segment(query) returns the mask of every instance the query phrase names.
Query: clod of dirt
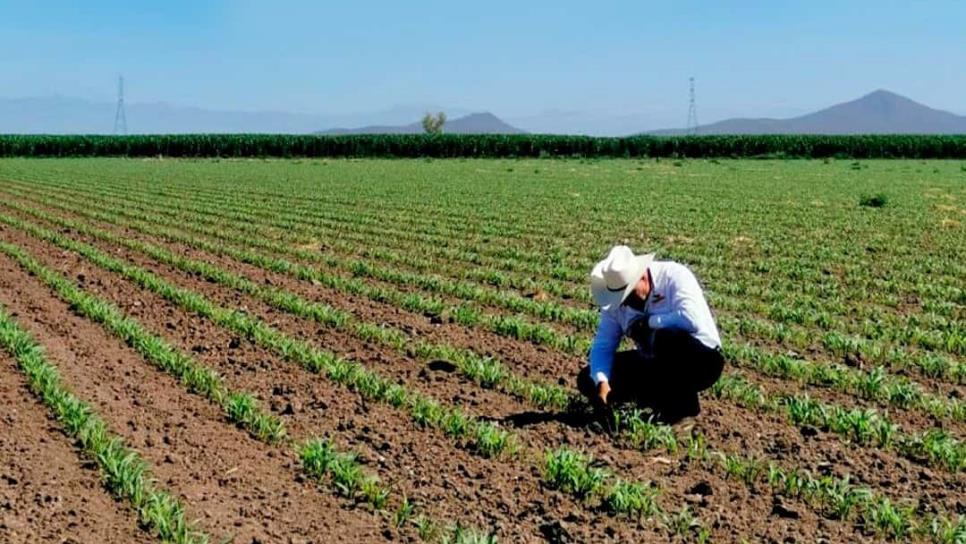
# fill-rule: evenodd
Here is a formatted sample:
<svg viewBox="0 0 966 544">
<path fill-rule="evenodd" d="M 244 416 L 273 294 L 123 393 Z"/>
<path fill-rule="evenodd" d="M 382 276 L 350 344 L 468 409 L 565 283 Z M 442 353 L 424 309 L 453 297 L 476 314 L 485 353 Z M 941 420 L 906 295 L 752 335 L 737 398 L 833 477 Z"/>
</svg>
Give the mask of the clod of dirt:
<svg viewBox="0 0 966 544">
<path fill-rule="evenodd" d="M 574 542 L 573 538 L 571 536 L 562 525 L 559 521 L 552 521 L 541 525 L 539 529 L 541 533 L 548 543 L 559 544 Z"/>
<path fill-rule="evenodd" d="M 433 360 L 426 364 L 429 370 L 450 373 L 456 372 L 457 368 L 454 363 L 440 359 L 436 359 L 438 360 Z"/>
<path fill-rule="evenodd" d="M 713 489 L 708 481 L 702 480 L 690 488 L 687 492 L 689 494 L 695 494 L 703 496 L 708 496 L 713 495 Z"/>
<path fill-rule="evenodd" d="M 777 516 L 781 518 L 790 519 L 799 519 L 799 515 L 797 512 L 786 507 L 781 503 L 781 502 L 777 501 L 773 504 L 771 514 Z"/>
</svg>

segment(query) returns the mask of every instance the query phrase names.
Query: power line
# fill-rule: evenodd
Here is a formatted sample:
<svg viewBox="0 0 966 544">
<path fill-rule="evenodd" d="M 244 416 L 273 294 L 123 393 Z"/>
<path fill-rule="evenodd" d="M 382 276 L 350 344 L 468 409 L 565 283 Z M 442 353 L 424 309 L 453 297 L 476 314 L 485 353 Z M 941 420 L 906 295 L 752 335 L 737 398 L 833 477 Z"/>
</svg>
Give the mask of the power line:
<svg viewBox="0 0 966 544">
<path fill-rule="evenodd" d="M 687 134 L 692 135 L 696 135 L 698 132 L 698 121 L 696 108 L 695 89 L 694 77 L 689 77 L 689 106 L 687 124 Z"/>
<path fill-rule="evenodd" d="M 119 76 L 118 85 L 118 93 L 117 106 L 114 124 L 114 134 L 116 135 L 120 134 L 127 135 L 127 126 L 124 102 L 124 81 L 123 76 Z"/>
</svg>

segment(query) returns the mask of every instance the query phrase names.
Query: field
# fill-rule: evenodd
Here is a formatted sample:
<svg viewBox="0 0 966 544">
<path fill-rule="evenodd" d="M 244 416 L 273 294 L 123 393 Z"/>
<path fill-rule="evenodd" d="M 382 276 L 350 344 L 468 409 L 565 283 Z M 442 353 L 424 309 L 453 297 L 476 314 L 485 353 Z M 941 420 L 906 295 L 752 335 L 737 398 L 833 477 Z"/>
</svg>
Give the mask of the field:
<svg viewBox="0 0 966 544">
<path fill-rule="evenodd" d="M 846 542 L 876 540 L 966 542 L 966 168 L 962 161 L 881 160 L 469 159 L 7 159 L 0 159 L 0 396 L 4 413 L 0 444 L 0 541 L 351 542 L 365 541 L 502 542 Z M 617 242 L 690 265 L 703 284 L 720 329 L 728 362 L 721 382 L 702 395 L 703 413 L 690 431 L 654 424 L 632 407 L 623 407 L 607 426 L 593 420 L 574 386 L 597 322 L 586 279 L 592 264 Z"/>
</svg>

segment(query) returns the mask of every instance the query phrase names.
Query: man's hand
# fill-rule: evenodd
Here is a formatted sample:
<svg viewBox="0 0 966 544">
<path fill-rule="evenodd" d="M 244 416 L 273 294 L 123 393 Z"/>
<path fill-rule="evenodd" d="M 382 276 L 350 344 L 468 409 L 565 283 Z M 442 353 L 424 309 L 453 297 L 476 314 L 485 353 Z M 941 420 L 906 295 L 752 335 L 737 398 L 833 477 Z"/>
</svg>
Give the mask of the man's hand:
<svg viewBox="0 0 966 544">
<path fill-rule="evenodd" d="M 601 407 L 606 407 L 608 404 L 608 397 L 611 391 L 611 388 L 608 381 L 604 380 L 599 382 L 597 389 L 597 401 Z"/>
</svg>

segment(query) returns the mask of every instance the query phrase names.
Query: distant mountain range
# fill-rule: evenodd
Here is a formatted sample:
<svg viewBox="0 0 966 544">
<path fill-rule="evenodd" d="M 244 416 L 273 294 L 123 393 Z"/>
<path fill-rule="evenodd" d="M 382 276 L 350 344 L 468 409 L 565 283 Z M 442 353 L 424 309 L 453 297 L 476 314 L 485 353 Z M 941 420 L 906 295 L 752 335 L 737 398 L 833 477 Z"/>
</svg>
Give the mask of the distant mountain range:
<svg viewBox="0 0 966 544">
<path fill-rule="evenodd" d="M 656 113 L 597 114 L 592 112 L 550 111 L 535 115 L 513 118 L 509 123 L 490 113 L 472 113 L 466 110 L 426 105 L 398 106 L 378 112 L 328 115 L 271 111 L 244 111 L 212 110 L 159 103 L 129 103 L 126 108 L 129 133 L 317 133 L 321 134 L 422 133 L 420 120 L 426 111 L 445 111 L 450 119 L 443 128 L 446 133 L 542 133 L 620 135 L 639 133 L 662 135 L 686 134 L 686 129 L 646 131 L 647 125 L 654 126 Z M 966 117 L 928 107 L 891 92 L 880 89 L 860 98 L 805 115 L 789 118 L 735 118 L 698 127 L 699 134 L 744 134 L 793 133 L 816 134 L 901 133 L 966 134 Z M 55 96 L 40 98 L 0 99 L 0 133 L 111 134 L 116 104 Z"/>
<path fill-rule="evenodd" d="M 753 118 L 735 118 L 697 127 L 697 134 L 903 134 L 966 134 L 966 116 L 960 116 L 949 112 L 933 109 L 897 94 L 884 90 L 878 90 L 852 101 L 843 103 L 809 114 L 787 119 Z M 647 132 L 654 135 L 680 135 L 688 132 L 684 129 L 669 129 Z"/>
<path fill-rule="evenodd" d="M 484 112 L 482 113 L 475 113 L 454 119 L 447 119 L 443 127 L 443 133 L 468 134 L 523 134 L 523 131 L 506 123 L 491 113 Z M 370 126 L 349 129 L 339 128 L 320 131 L 321 134 L 335 135 L 356 134 L 416 134 L 424 132 L 421 121 L 399 126 Z"/>
<path fill-rule="evenodd" d="M 451 118 L 467 115 L 470 111 L 429 105 L 396 106 L 383 111 L 342 114 L 318 114 L 272 111 L 247 111 L 213 110 L 160 103 L 130 103 L 126 104 L 126 115 L 129 132 L 133 134 L 160 133 L 311 133 L 327 127 L 381 125 L 400 125 L 418 120 L 427 111 L 445 111 Z M 109 134 L 113 132 L 116 104 L 59 96 L 32 98 L 0 99 L 0 133 Z"/>
</svg>

